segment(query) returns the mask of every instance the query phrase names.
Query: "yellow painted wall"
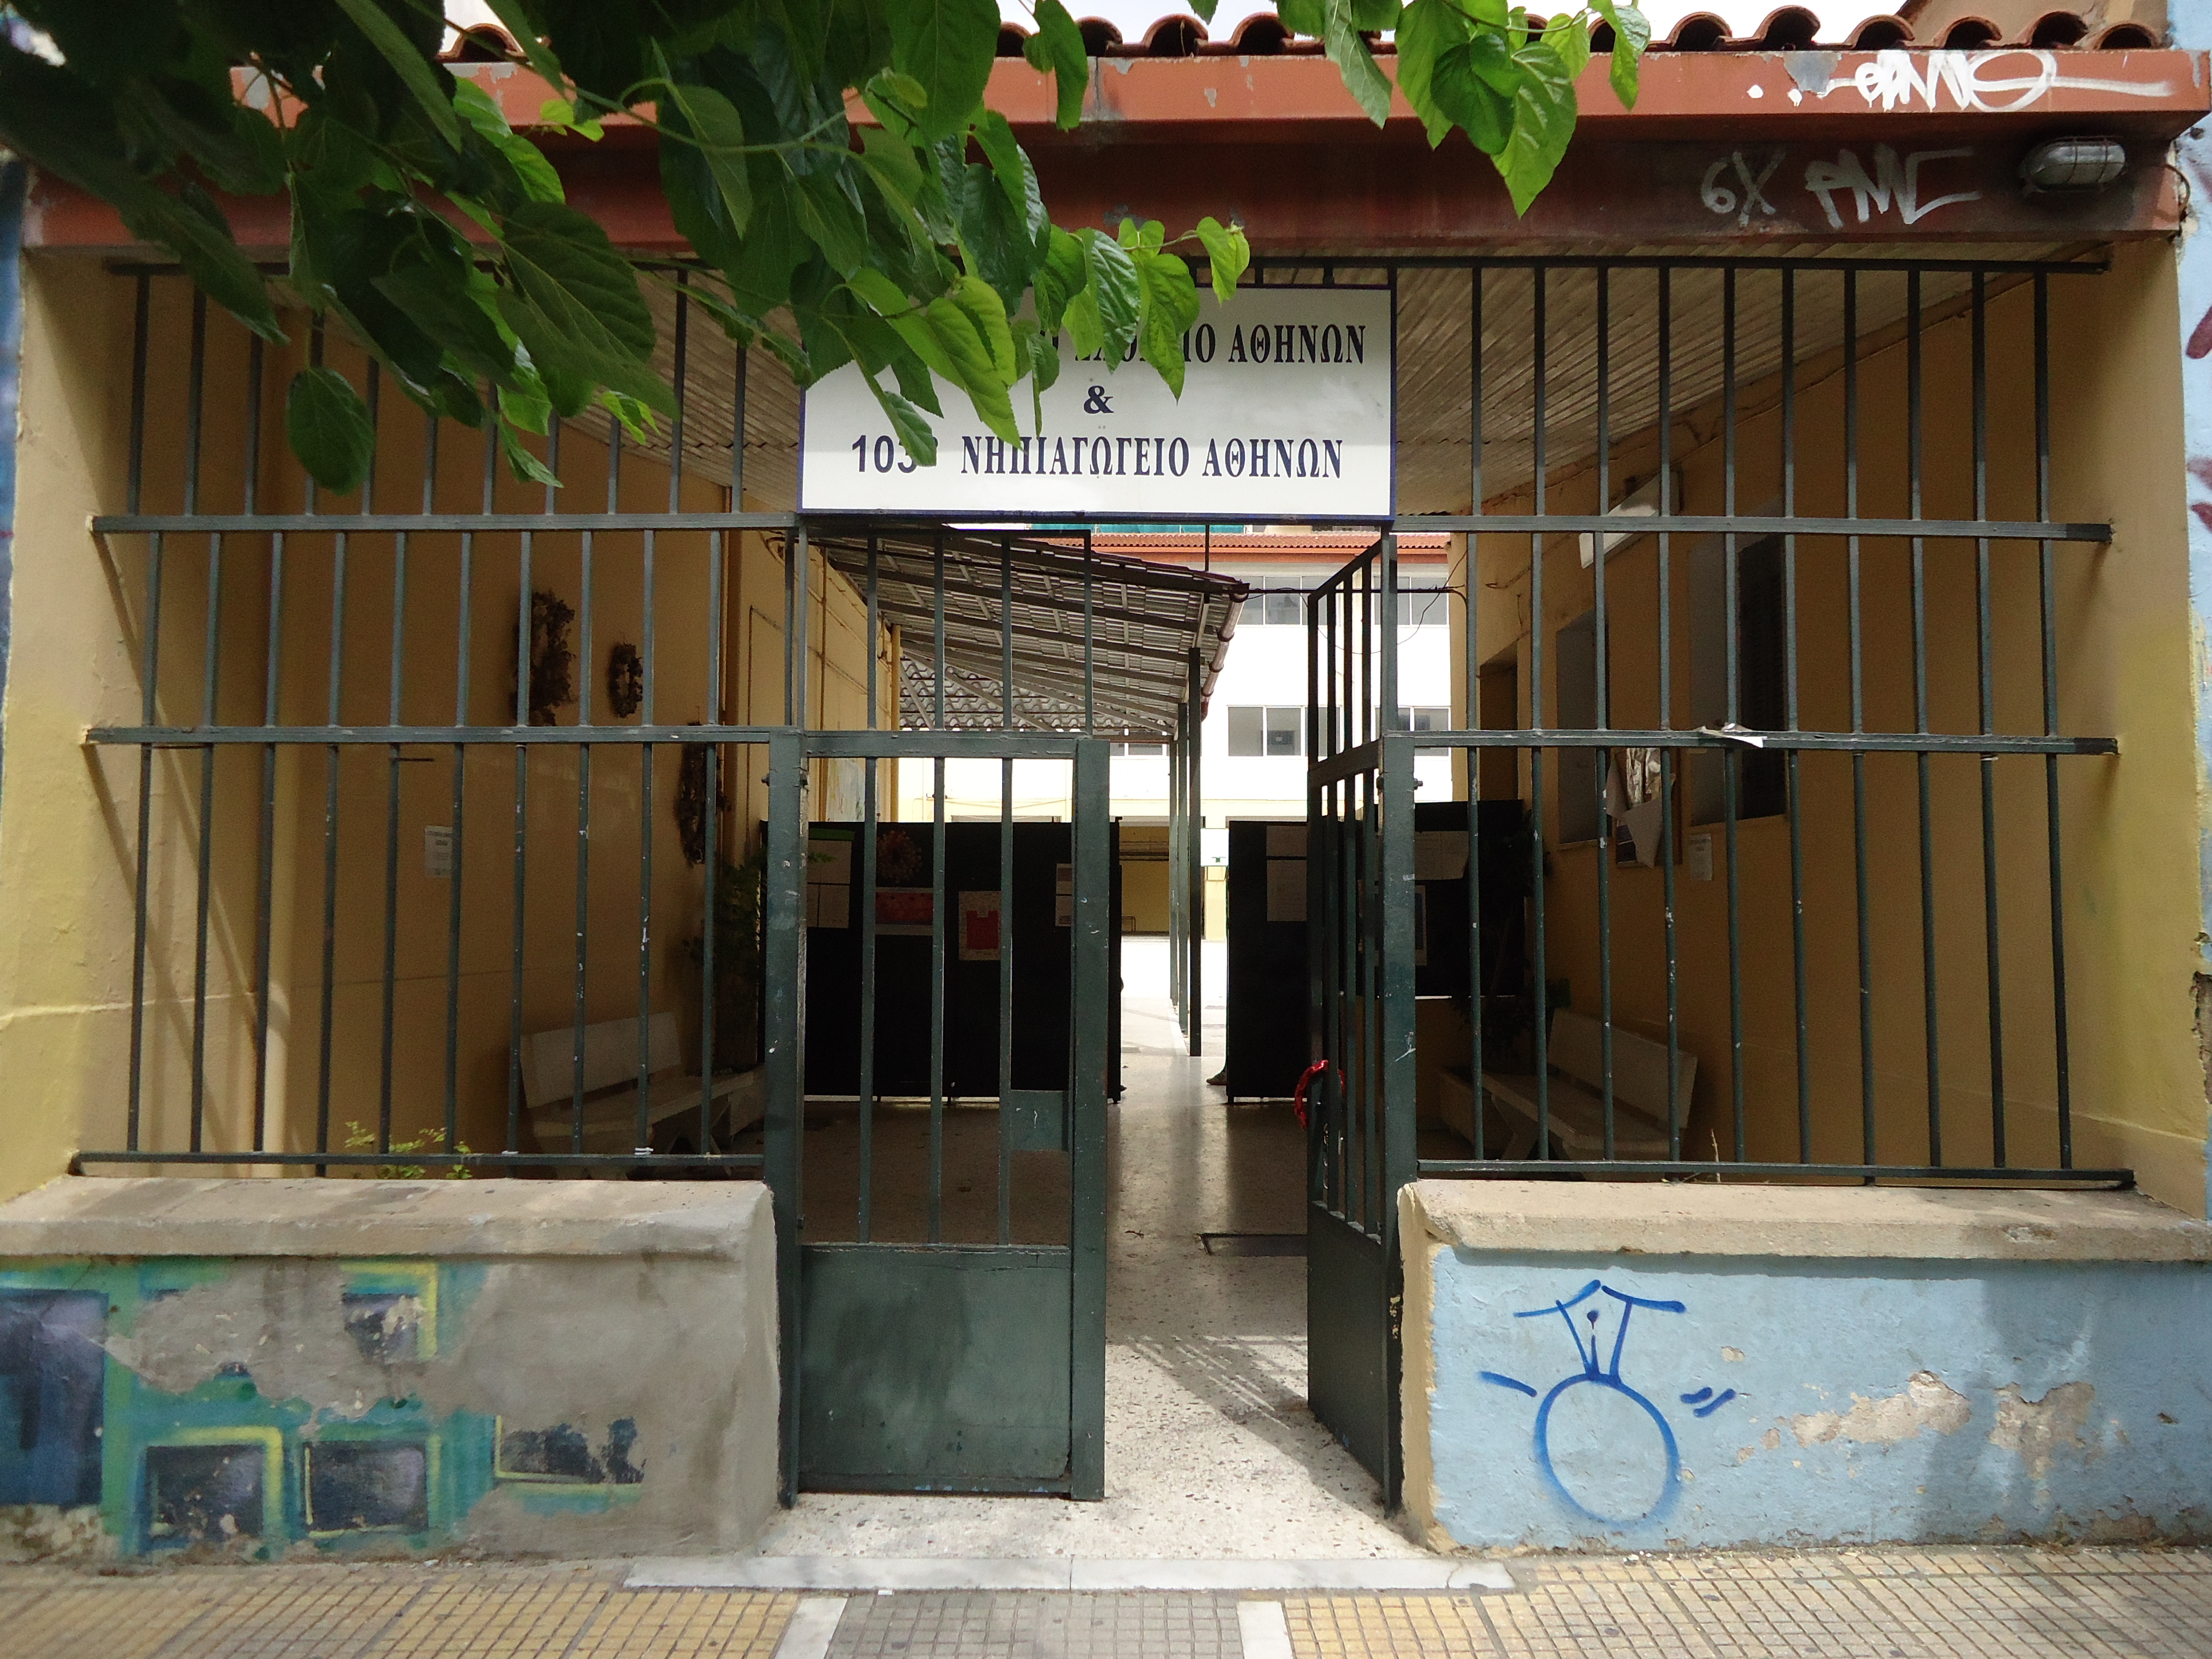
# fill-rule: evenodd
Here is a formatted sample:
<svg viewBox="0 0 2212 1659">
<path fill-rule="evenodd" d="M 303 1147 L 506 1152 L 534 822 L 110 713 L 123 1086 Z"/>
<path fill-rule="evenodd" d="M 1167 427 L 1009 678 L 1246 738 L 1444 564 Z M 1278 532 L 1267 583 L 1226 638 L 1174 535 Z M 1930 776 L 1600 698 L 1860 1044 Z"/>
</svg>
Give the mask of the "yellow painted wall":
<svg viewBox="0 0 2212 1659">
<path fill-rule="evenodd" d="M 11 1080 L 0 1194 L 58 1174 L 75 1148 L 125 1144 L 139 793 L 137 750 L 84 745 L 87 726 L 138 720 L 148 539 L 92 540 L 87 516 L 125 508 L 132 285 L 81 260 L 27 260 L 15 634 L 0 820 L 0 899 L 13 923 L 0 952 L 0 1073 Z M 270 1146 L 311 1147 L 320 1113 L 326 813 L 337 802 L 329 1115 L 333 1145 L 377 1118 L 381 1086 L 387 829 L 397 819 L 392 1098 L 400 1138 L 442 1124 L 447 1060 L 447 925 L 454 885 L 426 873 L 422 829 L 455 822 L 453 750 L 371 748 L 276 750 L 270 836 L 270 1056 L 263 1105 Z M 679 757 L 657 750 L 652 765 L 652 883 L 641 890 L 643 750 L 601 744 L 588 761 L 570 747 L 534 749 L 526 771 L 522 1030 L 564 1027 L 574 1014 L 580 805 L 589 805 L 586 1019 L 636 1013 L 642 890 L 651 902 L 651 1006 L 678 1012 L 686 1043 L 696 1043 L 699 987 L 684 942 L 699 931 L 703 873 L 683 857 L 674 811 Z M 709 672 L 708 536 L 664 532 L 653 546 L 655 717 L 662 722 L 781 719 L 783 565 L 780 548 L 749 535 L 728 565 L 722 684 Z M 514 919 L 515 750 L 471 750 L 460 805 L 461 915 L 456 1063 L 460 1133 L 479 1150 L 505 1144 Z M 204 1106 L 208 1146 L 247 1145 L 256 1108 L 252 991 L 259 941 L 263 749 L 220 750 L 212 773 Z M 202 750 L 161 751 L 153 758 L 143 1139 L 181 1147 L 191 1133 Z M 428 724 L 455 719 L 461 537 L 410 538 L 398 720 Z M 284 545 L 276 721 L 320 723 L 330 711 L 337 538 L 295 533 Z M 380 725 L 392 718 L 394 538 L 354 535 L 346 544 L 338 719 Z M 216 720 L 252 723 L 264 716 L 273 550 L 268 536 L 228 536 L 222 551 Z M 522 538 L 487 532 L 473 538 L 467 721 L 490 724 L 514 717 Z M 159 720 L 186 724 L 201 719 L 210 561 L 205 538 L 169 538 L 163 554 Z M 144 509 L 183 509 L 188 296 L 179 283 L 156 283 Z M 815 557 L 807 660 L 814 725 L 866 724 L 865 605 Z M 243 498 L 248 372 L 244 332 L 217 312 L 210 317 L 200 507 L 235 512 Z M 606 721 L 606 656 L 617 640 L 644 645 L 641 535 L 596 538 L 590 659 L 578 617 L 573 679 Z M 425 422 L 410 404 L 386 396 L 375 507 L 404 513 L 423 505 Z M 263 510 L 301 507 L 282 432 L 282 389 L 306 349 L 304 331 L 268 356 L 260 443 Z M 431 505 L 452 513 L 478 507 L 486 483 L 481 437 L 447 424 Z M 721 845 L 732 856 L 766 810 L 764 750 L 729 750 Z M 582 511 L 607 505 L 607 449 L 572 428 L 562 441 L 562 506 Z M 582 609 L 582 536 L 535 537 L 530 582 Z M 620 510 L 654 511 L 670 501 L 665 468 L 634 453 L 621 466 Z M 543 491 L 494 471 L 493 510 L 537 510 Z M 689 479 L 682 506 L 720 509 L 726 488 Z M 818 808 L 846 780 L 823 763 L 811 791 Z M 884 719 L 896 721 L 895 680 L 885 641 Z M 359 377 L 359 362 L 334 340 L 330 360 Z"/>
<path fill-rule="evenodd" d="M 2060 761 L 2075 1163 L 2131 1166 L 2158 1197 L 2202 1213 L 2208 1109 L 2192 1019 L 2197 900 L 2195 802 L 2174 278 L 2170 250 L 2149 246 L 2119 248 L 2110 276 L 2057 283 L 2053 297 L 2053 517 L 2112 522 L 2111 547 L 2057 550 L 2060 731 L 2119 737 L 2122 756 Z M 1916 762 L 1884 755 L 1864 763 L 1878 1156 L 1899 1163 L 1928 1155 Z M 1855 1162 L 1862 1154 L 1851 760 L 1813 753 L 1801 761 L 1813 1156 Z M 2014 1164 L 2057 1162 L 2044 762 L 2021 757 L 1994 767 L 2008 1154 Z M 1991 1080 L 1978 762 L 1962 756 L 1930 763 L 1944 1158 L 1952 1164 L 1990 1158 Z M 1745 821 L 1738 842 L 1747 1155 L 1788 1160 L 1799 1151 L 1787 819 Z M 1686 1156 L 1731 1155 L 1725 841 L 1716 824 L 1712 882 L 1677 867 L 1681 1038 L 1700 1063 Z M 2034 518 L 2030 291 L 2024 284 L 1994 299 L 1990 319 L 1990 517 Z M 1846 544 L 1806 536 L 1797 544 L 1802 727 L 1850 726 Z M 1934 730 L 1972 731 L 1978 722 L 1972 544 L 1929 544 L 1929 677 Z M 1867 726 L 1909 731 L 1912 720 L 1908 556 L 1905 544 L 1864 544 L 1862 576 Z M 1927 515 L 1972 517 L 1970 330 L 1959 318 L 1926 333 Z M 1618 552 L 1607 568 L 1613 725 L 1658 724 L 1656 544 L 1649 537 Z M 2041 730 L 2038 582 L 2033 547 L 2001 544 L 1992 554 L 1996 727 L 2000 732 Z M 1664 1036 L 1662 872 L 1616 866 L 1612 877 L 1613 1012 L 1626 1028 Z M 1905 514 L 1905 349 L 1893 343 L 1861 360 L 1861 514 Z M 1597 852 L 1555 844 L 1548 880 L 1549 977 L 1569 980 L 1575 1008 L 1598 1009 Z M 1842 514 L 1843 374 L 1833 357 L 1802 366 L 1798 405 L 1799 514 Z M 1477 659 L 1516 654 L 1523 721 L 1531 695 L 1527 538 L 1480 538 Z M 1737 512 L 1778 511 L 1779 418 L 1771 383 L 1741 393 Z M 1685 513 L 1724 510 L 1718 404 L 1676 419 Z M 1553 702 L 1555 630 L 1593 606 L 1594 580 L 1565 535 L 1546 554 L 1544 698 Z M 1672 547 L 1673 724 L 1691 725 L 1691 542 Z M 1587 469 L 1553 479 L 1551 510 L 1590 511 L 1596 480 Z M 1614 478 L 1656 470 L 1655 432 L 1621 446 Z M 1547 757 L 1547 817 L 1557 827 L 1556 763 Z"/>
</svg>

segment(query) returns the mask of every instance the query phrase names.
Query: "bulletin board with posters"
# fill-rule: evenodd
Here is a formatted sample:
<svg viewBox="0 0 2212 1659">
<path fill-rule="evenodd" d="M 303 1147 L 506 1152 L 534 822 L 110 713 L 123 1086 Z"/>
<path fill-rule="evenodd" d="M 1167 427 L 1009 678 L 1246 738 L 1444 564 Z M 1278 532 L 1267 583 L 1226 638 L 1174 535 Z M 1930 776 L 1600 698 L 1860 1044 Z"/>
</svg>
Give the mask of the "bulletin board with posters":
<svg viewBox="0 0 2212 1659">
<path fill-rule="evenodd" d="M 1017 1090 L 1065 1090 L 1070 1048 L 1073 830 L 1066 823 L 1016 823 L 1011 915 L 1001 909 L 1000 824 L 981 822 L 945 824 L 944 930 L 945 1006 L 943 1090 L 949 1097 L 993 1097 L 998 1093 L 1000 957 L 1009 939 L 1014 952 L 1012 1082 Z M 879 823 L 876 832 L 875 1091 L 879 1097 L 930 1094 L 932 979 L 936 926 L 933 856 L 938 826 L 928 821 Z M 860 1085 L 864 823 L 818 822 L 809 826 L 805 1024 L 806 1091 L 811 1097 L 853 1097 Z M 1110 848 L 1109 975 L 1118 988 L 1121 952 L 1118 845 Z M 1109 1092 L 1120 1092 L 1120 1007 L 1118 989 L 1109 1009 Z"/>
</svg>

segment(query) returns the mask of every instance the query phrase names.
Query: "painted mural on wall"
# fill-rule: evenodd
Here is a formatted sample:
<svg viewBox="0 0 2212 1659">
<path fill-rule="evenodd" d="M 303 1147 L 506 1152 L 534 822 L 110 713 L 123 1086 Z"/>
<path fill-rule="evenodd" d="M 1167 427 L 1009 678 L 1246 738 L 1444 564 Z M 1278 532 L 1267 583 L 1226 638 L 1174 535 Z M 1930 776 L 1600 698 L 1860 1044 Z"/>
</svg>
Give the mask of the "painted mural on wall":
<svg viewBox="0 0 2212 1659">
<path fill-rule="evenodd" d="M 1800 1542 L 2188 1539 L 2212 1536 L 2212 1395 L 2200 1362 L 2212 1324 L 2212 1268 L 2185 1263 L 1990 1263 L 1954 1272 L 1933 1264 L 1744 1259 L 1723 1270 L 1651 1259 L 1635 1266 L 1444 1249 L 1435 1257 L 1430 1299 L 1433 1366 L 1425 1415 L 1435 1522 L 1462 1547 L 1690 1547 Z"/>
<path fill-rule="evenodd" d="M 0 1265 L 0 1548 L 16 1555 L 91 1552 L 129 1556 L 180 1551 L 264 1559 L 299 1548 L 434 1551 L 462 1535 L 469 1513 L 495 1492 L 536 1512 L 603 1513 L 636 1499 L 645 1480 L 634 1421 L 520 1423 L 440 1400 L 435 1382 L 441 1346 L 457 1340 L 485 1271 L 481 1264 L 404 1261 L 252 1263 L 169 1259 Z M 191 1296 L 227 1288 L 240 1273 L 266 1316 L 239 1313 L 244 1301 Z"/>
</svg>

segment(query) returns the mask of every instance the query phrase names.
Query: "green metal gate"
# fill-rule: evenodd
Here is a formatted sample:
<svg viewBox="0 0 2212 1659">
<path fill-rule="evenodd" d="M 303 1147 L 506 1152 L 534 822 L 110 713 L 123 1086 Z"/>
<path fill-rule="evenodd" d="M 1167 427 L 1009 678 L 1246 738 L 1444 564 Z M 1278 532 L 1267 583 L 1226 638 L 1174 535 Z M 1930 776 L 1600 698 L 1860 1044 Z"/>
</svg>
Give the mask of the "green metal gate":
<svg viewBox="0 0 2212 1659">
<path fill-rule="evenodd" d="M 1397 1189 L 1413 1177 L 1413 750 L 1411 734 L 1388 729 L 1395 723 L 1398 606 L 1395 538 L 1386 536 L 1312 593 L 1308 601 L 1309 696 L 1308 955 L 1310 1043 L 1308 1263 L 1309 1400 L 1316 1416 L 1383 1485 L 1386 1506 L 1397 1504 L 1401 1281 L 1396 1222 Z"/>
<path fill-rule="evenodd" d="M 782 1320 L 786 1489 L 1103 1494 L 1104 1183 L 1109 912 L 1108 744 L 1097 738 L 1047 738 L 937 739 L 935 754 L 901 734 L 790 734 L 772 743 L 766 926 L 770 1108 L 766 1141 L 767 1177 L 775 1194 Z M 981 1243 L 947 1241 L 942 1212 L 947 1102 L 940 1085 L 930 1099 L 929 1237 L 919 1241 L 877 1237 L 875 1219 L 864 1212 L 854 1238 L 813 1242 L 804 1210 L 806 793 L 811 758 L 979 758 L 1066 760 L 1074 774 L 1070 969 L 1071 1039 L 1061 1091 L 1001 1089 L 995 1124 L 1000 1182 L 996 1238 Z M 1064 1243 L 1015 1243 L 1012 1224 L 1017 1151 L 1064 1151 L 1069 1167 Z M 933 1050 L 942 1055 L 948 927 L 941 792 L 934 836 Z M 860 884 L 864 956 L 875 950 L 874 800 L 872 788 Z M 1001 932 L 1002 1014 L 1014 1007 L 1015 943 L 1010 926 Z M 1006 814 L 1000 915 L 1013 915 L 1011 807 Z M 871 1128 L 877 1102 L 865 1076 L 860 1109 Z M 1001 1025 L 1001 1054 L 1011 1059 L 1012 1027 Z"/>
<path fill-rule="evenodd" d="M 1113 878 L 1108 733 L 1155 735 L 1184 715 L 1196 641 L 1231 628 L 1241 584 L 1094 555 L 1087 545 L 886 525 L 862 532 L 824 527 L 813 545 L 866 599 L 868 638 L 894 628 L 902 638 L 899 730 L 878 730 L 878 688 L 872 657 L 866 731 L 813 730 L 797 693 L 789 729 L 772 739 L 765 856 L 766 1177 L 775 1192 L 782 1329 L 784 1489 L 1103 1495 L 1106 1108 L 1111 1072 Z M 836 949 L 857 951 L 857 973 L 834 984 L 811 971 L 808 874 L 817 832 L 841 837 L 855 904 Z M 857 997 L 857 1021 L 823 1007 L 824 1030 L 856 1036 L 858 1054 L 830 1057 L 808 1048 L 808 991 Z M 926 769 L 930 818 L 901 823 L 885 811 L 885 782 L 900 767 Z M 859 786 L 859 811 L 849 826 L 810 799 L 833 767 Z M 996 823 L 951 823 L 963 767 L 969 798 L 988 790 Z M 1066 820 L 1038 823 L 1040 781 Z M 789 653 L 805 660 L 804 593 Z M 852 1121 L 817 1126 L 808 1110 L 844 1112 Z M 986 1032 L 996 1064 L 976 1057 Z"/>
</svg>

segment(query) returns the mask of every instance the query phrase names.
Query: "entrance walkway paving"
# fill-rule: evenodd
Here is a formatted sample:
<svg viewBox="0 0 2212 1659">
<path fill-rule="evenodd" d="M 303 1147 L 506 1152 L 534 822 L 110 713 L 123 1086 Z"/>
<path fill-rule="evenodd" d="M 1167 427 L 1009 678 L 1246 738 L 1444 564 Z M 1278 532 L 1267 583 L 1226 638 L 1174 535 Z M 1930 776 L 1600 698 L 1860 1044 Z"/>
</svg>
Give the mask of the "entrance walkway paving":
<svg viewBox="0 0 2212 1659">
<path fill-rule="evenodd" d="M 625 1589 L 628 1564 L 191 1567 L 109 1576 L 52 1568 L 0 1568 L 0 1654 L 37 1659 L 1351 1659 L 1466 1655 L 1492 1659 L 2200 1659 L 2212 1650 L 2212 1550 L 1995 1550 L 1990 1548 L 1511 1559 L 1512 1588 L 1424 1593 L 906 1591 L 828 1595 L 754 1589 Z"/>
</svg>

